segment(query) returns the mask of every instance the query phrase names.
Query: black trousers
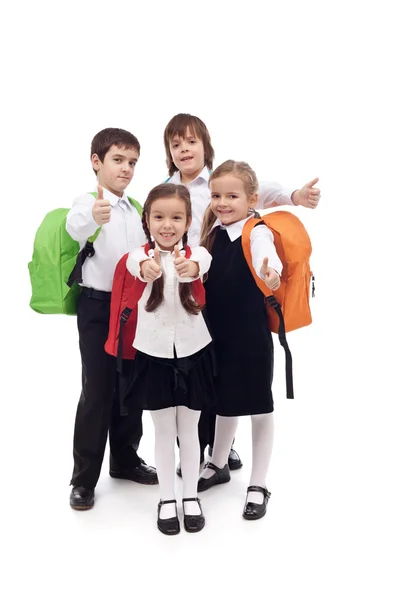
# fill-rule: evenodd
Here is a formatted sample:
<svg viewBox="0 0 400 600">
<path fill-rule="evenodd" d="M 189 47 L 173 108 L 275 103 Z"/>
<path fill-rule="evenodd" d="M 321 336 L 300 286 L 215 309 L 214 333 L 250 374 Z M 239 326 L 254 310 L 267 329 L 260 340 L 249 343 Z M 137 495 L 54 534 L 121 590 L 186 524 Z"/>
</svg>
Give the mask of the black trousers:
<svg viewBox="0 0 400 600">
<path fill-rule="evenodd" d="M 213 447 L 214 443 L 216 416 L 214 410 L 209 407 L 206 407 L 202 410 L 198 426 L 198 430 L 200 446 L 200 456 L 203 457 L 205 450 L 208 446 Z"/>
<path fill-rule="evenodd" d="M 110 447 L 110 467 L 116 469 L 129 469 L 137 467 L 140 463 L 137 451 L 142 434 L 142 410 L 131 410 L 128 416 L 121 416 L 116 384 L 117 380 L 116 359 L 105 352 L 104 345 L 108 336 L 110 308 L 109 294 L 99 293 L 105 300 L 87 296 L 88 290 L 84 290 L 78 301 L 77 319 L 82 366 L 82 390 L 76 415 L 73 445 L 74 466 L 71 484 L 94 488 L 99 478 L 108 434 Z"/>
</svg>

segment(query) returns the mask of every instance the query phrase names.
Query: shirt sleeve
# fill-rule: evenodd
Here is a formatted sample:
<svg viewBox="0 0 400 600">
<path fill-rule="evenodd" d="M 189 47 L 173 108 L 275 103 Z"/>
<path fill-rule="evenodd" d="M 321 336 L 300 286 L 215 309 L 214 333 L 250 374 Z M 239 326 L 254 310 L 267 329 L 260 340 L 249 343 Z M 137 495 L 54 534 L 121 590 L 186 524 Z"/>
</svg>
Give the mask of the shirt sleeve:
<svg viewBox="0 0 400 600">
<path fill-rule="evenodd" d="M 279 183 L 273 182 L 260 182 L 259 185 L 258 196 L 258 200 L 256 208 L 263 209 L 284 205 L 288 205 L 295 206 L 291 199 L 292 195 L 296 190 L 295 189 L 283 188 Z"/>
<path fill-rule="evenodd" d="M 250 245 L 253 267 L 257 275 L 262 279 L 260 272 L 264 258 L 268 258 L 268 266 L 272 268 L 280 275 L 281 275 L 283 267 L 275 248 L 273 234 L 266 225 L 257 225 L 252 229 L 250 237 Z"/>
<path fill-rule="evenodd" d="M 203 277 L 204 274 L 207 273 L 210 267 L 212 258 L 209 252 L 204 247 L 198 246 L 192 250 L 191 256 L 189 260 L 196 262 L 199 266 L 199 273 L 197 277 L 182 278 L 178 276 L 178 281 L 182 283 L 191 282 Z"/>
<path fill-rule="evenodd" d="M 95 233 L 99 226 L 95 221 L 92 214 L 92 209 L 95 199 L 91 194 L 87 194 L 76 199 L 67 215 L 66 222 L 66 229 L 68 233 L 75 241 L 84 242 Z"/>
</svg>

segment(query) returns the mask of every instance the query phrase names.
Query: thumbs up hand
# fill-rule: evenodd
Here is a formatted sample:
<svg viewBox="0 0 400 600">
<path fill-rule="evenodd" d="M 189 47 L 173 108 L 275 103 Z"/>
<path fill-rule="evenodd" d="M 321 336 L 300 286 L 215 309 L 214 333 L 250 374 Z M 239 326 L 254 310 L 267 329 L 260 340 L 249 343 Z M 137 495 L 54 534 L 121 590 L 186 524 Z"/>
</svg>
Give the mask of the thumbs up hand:
<svg viewBox="0 0 400 600">
<path fill-rule="evenodd" d="M 144 280 L 149 283 L 153 282 L 156 279 L 161 276 L 162 269 L 161 268 L 161 261 L 159 249 L 156 247 L 154 250 L 154 258 L 150 258 L 146 260 L 141 263 L 141 275 Z"/>
<path fill-rule="evenodd" d="M 261 278 L 264 279 L 265 283 L 270 290 L 275 291 L 280 287 L 280 277 L 276 271 L 272 268 L 268 266 L 268 258 L 264 258 L 260 271 Z"/>
<path fill-rule="evenodd" d="M 98 185 L 98 194 L 92 208 L 92 214 L 95 221 L 97 225 L 101 226 L 110 221 L 111 211 L 111 206 L 109 201 L 104 198 L 103 189 L 101 185 Z"/>
<path fill-rule="evenodd" d="M 303 206 L 307 208 L 316 208 L 319 202 L 321 193 L 320 194 L 320 189 L 314 187 L 319 180 L 319 178 L 315 178 L 309 182 L 304 185 L 300 190 L 296 190 L 292 195 L 292 200 L 295 205 L 299 205 Z"/>
<path fill-rule="evenodd" d="M 186 257 L 181 255 L 179 248 L 176 244 L 174 247 L 174 263 L 177 274 L 179 278 L 193 278 L 198 276 L 199 272 L 199 267 L 198 263 L 187 259 Z"/>
</svg>

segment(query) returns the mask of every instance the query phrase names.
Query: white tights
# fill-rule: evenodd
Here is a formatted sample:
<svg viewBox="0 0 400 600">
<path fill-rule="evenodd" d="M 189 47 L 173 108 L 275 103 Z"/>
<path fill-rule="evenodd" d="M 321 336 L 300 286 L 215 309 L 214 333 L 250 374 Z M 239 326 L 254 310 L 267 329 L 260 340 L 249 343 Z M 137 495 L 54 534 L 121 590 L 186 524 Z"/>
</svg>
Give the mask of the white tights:
<svg viewBox="0 0 400 600">
<path fill-rule="evenodd" d="M 200 451 L 198 433 L 198 423 L 200 416 L 200 411 L 195 411 L 183 406 L 178 406 L 154 411 L 150 411 L 155 429 L 155 459 L 160 489 L 160 500 L 170 500 L 175 499 L 175 450 L 176 438 L 179 437 L 180 457 L 183 485 L 183 498 L 197 497 L 197 487 L 199 467 L 199 459 Z M 162 506 L 160 513 L 160 519 L 169 518 L 175 516 L 175 504 L 167 504 Z M 185 502 L 185 514 L 198 515 L 200 511 L 197 502 Z"/>
<path fill-rule="evenodd" d="M 273 413 L 266 413 L 268 414 L 251 415 L 252 427 L 252 470 L 249 485 L 257 485 L 265 488 L 267 474 L 272 452 L 274 433 L 274 424 Z M 227 464 L 230 450 L 234 439 L 239 419 L 238 417 L 229 417 L 217 416 L 216 425 L 215 438 L 211 462 L 219 468 L 223 468 Z M 262 503 L 264 496 L 259 492 L 249 492 L 247 500 L 250 502 Z M 215 473 L 212 469 L 206 468 L 200 476 L 207 479 Z"/>
</svg>

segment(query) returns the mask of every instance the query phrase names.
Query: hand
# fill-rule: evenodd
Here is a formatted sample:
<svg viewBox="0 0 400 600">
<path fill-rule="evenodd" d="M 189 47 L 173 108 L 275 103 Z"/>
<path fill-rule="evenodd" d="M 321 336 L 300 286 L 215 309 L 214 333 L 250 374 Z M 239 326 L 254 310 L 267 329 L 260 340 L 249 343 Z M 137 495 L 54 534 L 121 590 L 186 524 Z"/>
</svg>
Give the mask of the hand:
<svg viewBox="0 0 400 600">
<path fill-rule="evenodd" d="M 95 221 L 97 225 L 101 226 L 110 221 L 111 210 L 111 206 L 108 200 L 104 199 L 103 190 L 102 186 L 98 185 L 98 193 L 97 198 L 94 203 L 92 209 L 92 214 Z"/>
<path fill-rule="evenodd" d="M 295 205 L 299 205 L 303 206 L 307 208 L 316 208 L 319 202 L 320 198 L 320 189 L 312 187 L 319 181 L 319 178 L 316 178 L 311 181 L 305 184 L 300 190 L 296 190 L 292 195 L 292 200 Z"/>
<path fill-rule="evenodd" d="M 174 257 L 175 255 L 174 263 L 178 276 L 182 278 L 197 277 L 199 273 L 199 267 L 198 263 L 187 259 L 180 254 L 179 246 L 174 246 Z"/>
<path fill-rule="evenodd" d="M 273 291 L 276 291 L 280 286 L 280 276 L 275 270 L 268 266 L 268 258 L 264 258 L 260 271 L 261 276 L 264 280 L 267 287 Z"/>
<path fill-rule="evenodd" d="M 144 280 L 149 283 L 153 281 L 158 278 L 161 272 L 161 262 L 159 250 L 158 248 L 155 248 L 154 253 L 154 258 L 150 258 L 146 260 L 141 263 L 141 275 Z"/>
</svg>

